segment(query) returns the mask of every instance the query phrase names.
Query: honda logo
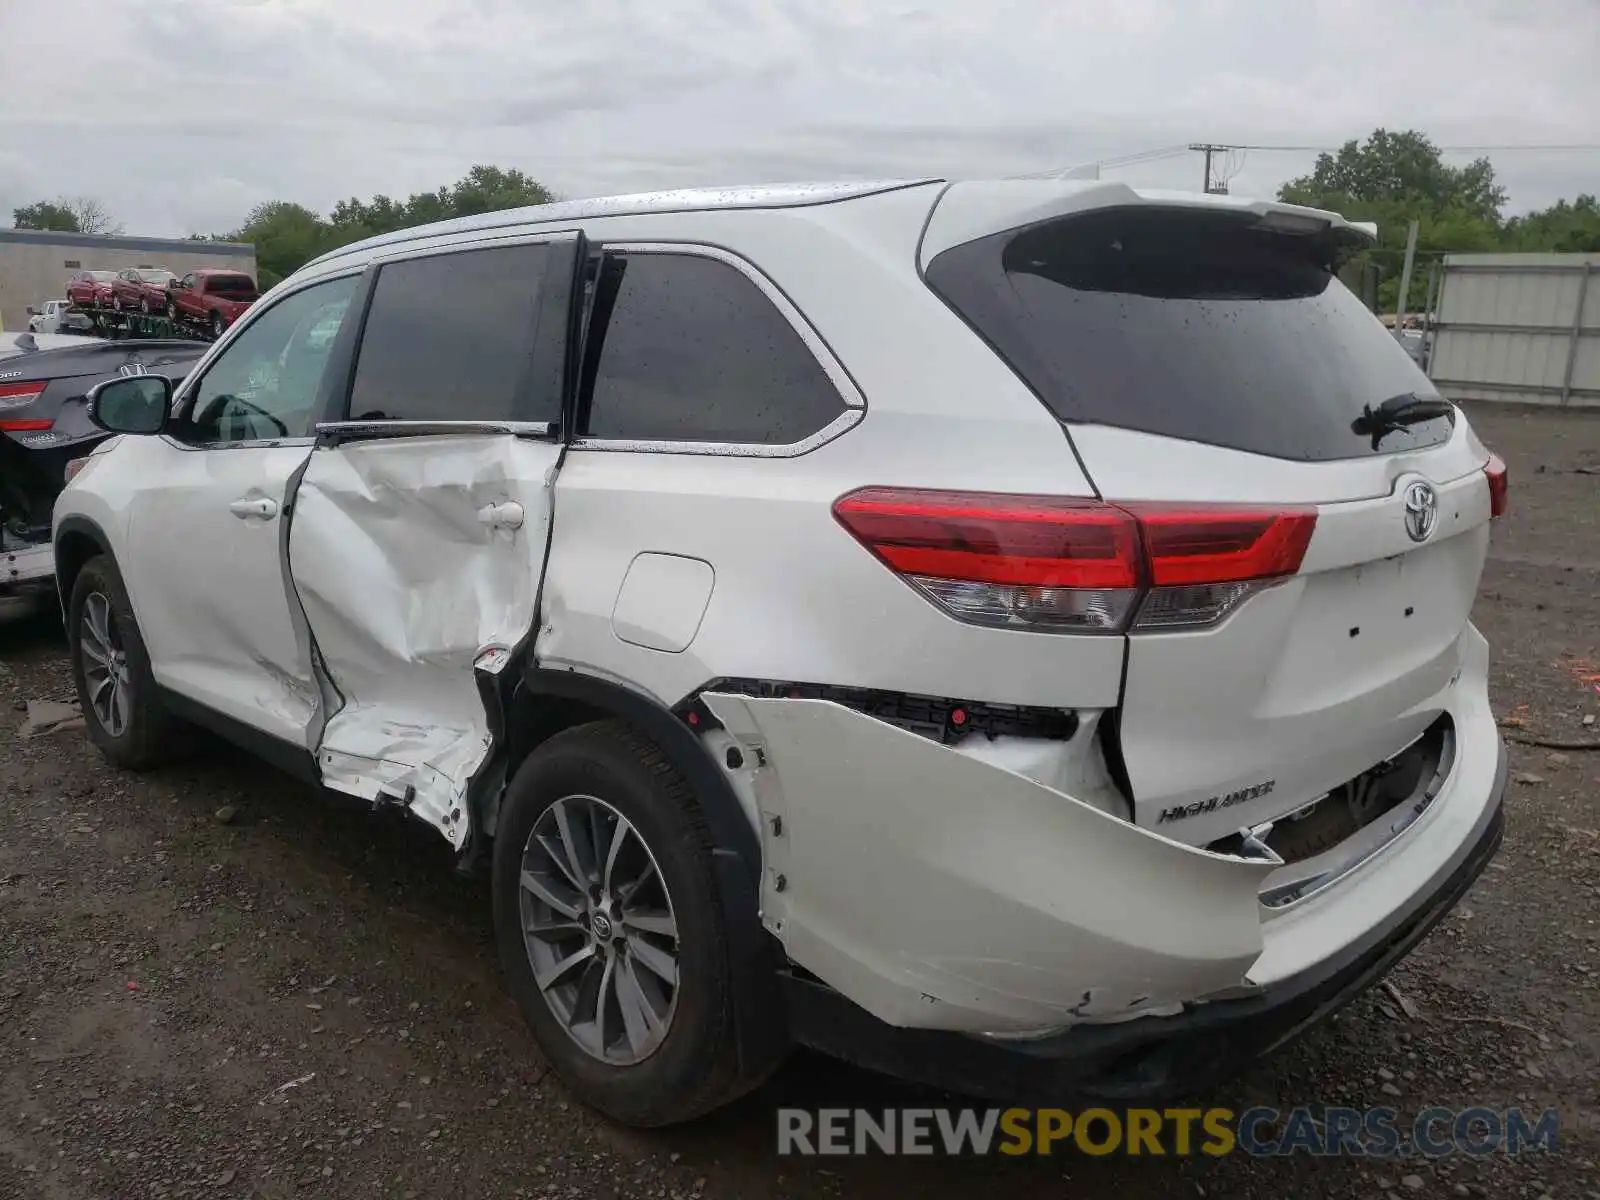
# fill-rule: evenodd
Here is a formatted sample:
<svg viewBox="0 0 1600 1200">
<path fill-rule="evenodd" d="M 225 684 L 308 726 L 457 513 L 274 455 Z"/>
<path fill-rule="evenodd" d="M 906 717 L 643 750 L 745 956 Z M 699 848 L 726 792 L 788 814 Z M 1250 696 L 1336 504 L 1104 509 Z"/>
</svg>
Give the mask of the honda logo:
<svg viewBox="0 0 1600 1200">
<path fill-rule="evenodd" d="M 1437 522 L 1438 508 L 1436 491 L 1428 482 L 1418 481 L 1406 486 L 1403 498 L 1405 528 L 1411 540 L 1419 543 L 1427 540 L 1434 532 Z"/>
</svg>

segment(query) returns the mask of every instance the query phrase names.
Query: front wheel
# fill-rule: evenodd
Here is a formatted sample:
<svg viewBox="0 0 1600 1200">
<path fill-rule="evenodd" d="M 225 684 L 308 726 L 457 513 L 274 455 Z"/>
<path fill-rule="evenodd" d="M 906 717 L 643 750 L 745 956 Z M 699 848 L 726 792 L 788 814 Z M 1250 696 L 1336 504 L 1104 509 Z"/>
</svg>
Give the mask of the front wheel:
<svg viewBox="0 0 1600 1200">
<path fill-rule="evenodd" d="M 497 943 L 513 992 L 544 1053 L 570 1089 L 583 1101 L 626 1125 L 661 1126 L 689 1120 L 727 1102 L 758 1082 L 740 1076 L 733 1024 L 734 999 L 726 936 L 712 872 L 711 843 L 704 816 L 688 785 L 654 743 L 628 725 L 608 720 L 557 733 L 527 758 L 506 790 L 495 835 L 493 892 Z"/>
<path fill-rule="evenodd" d="M 114 765 L 139 771 L 154 766 L 172 756 L 179 723 L 161 705 L 147 653 L 119 571 L 109 557 L 101 554 L 85 564 L 76 578 L 69 603 L 67 620 L 72 670 L 89 738 Z"/>
<path fill-rule="evenodd" d="M 220 338 L 226 329 L 226 323 L 221 312 L 214 310 L 211 315 L 210 324 L 213 339 Z"/>
<path fill-rule="evenodd" d="M 119 313 L 123 311 L 122 304 L 120 296 L 114 295 L 112 299 L 111 306 L 114 311 Z"/>
<path fill-rule="evenodd" d="M 151 315 L 151 307 L 148 297 L 140 299 L 140 311 L 143 315 L 147 316 Z"/>
<path fill-rule="evenodd" d="M 175 303 L 169 300 L 166 305 L 166 315 L 169 320 L 175 322 L 178 318 L 178 311 Z"/>
</svg>

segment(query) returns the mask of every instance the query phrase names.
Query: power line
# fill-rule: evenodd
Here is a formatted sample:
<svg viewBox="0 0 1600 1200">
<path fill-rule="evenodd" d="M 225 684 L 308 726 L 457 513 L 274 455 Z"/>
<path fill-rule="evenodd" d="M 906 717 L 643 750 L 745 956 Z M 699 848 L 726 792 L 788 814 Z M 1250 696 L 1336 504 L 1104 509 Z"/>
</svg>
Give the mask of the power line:
<svg viewBox="0 0 1600 1200">
<path fill-rule="evenodd" d="M 1012 176 L 1016 179 L 1059 179 L 1070 171 L 1093 167 L 1101 169 L 1124 167 L 1158 161 L 1188 153 L 1188 147 L 1184 145 L 1160 147 L 1121 156 L 1080 162 L 1065 166 Z"/>
<path fill-rule="evenodd" d="M 1572 153 L 1600 151 L 1600 143 L 1578 143 L 1574 144 L 1495 144 L 1435 146 L 1440 153 L 1531 152 L 1557 152 Z M 1313 152 L 1332 152 L 1342 149 L 1342 146 L 1317 145 L 1250 145 L 1232 144 L 1226 147 L 1214 147 L 1214 149 L 1230 149 L 1248 151 L 1308 153 Z M 1203 146 L 1196 145 L 1189 148 L 1199 151 Z"/>
</svg>

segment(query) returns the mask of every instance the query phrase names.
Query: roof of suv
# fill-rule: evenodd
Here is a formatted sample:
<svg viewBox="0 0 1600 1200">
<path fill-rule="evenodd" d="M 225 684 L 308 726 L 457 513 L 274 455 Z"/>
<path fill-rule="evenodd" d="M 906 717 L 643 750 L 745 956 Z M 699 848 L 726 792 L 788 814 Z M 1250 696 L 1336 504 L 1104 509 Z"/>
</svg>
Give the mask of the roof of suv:
<svg viewBox="0 0 1600 1200">
<path fill-rule="evenodd" d="M 655 213 L 732 209 L 789 208 L 825 204 L 901 189 L 945 182 L 938 178 L 689 188 L 563 201 L 484 213 L 400 230 L 376 236 L 330 251 L 307 264 L 314 265 L 381 246 L 450 233 L 462 233 L 507 226 Z"/>
<path fill-rule="evenodd" d="M 1022 178 L 952 181 L 939 178 L 680 189 L 574 200 L 495 211 L 393 231 L 337 248 L 307 263 L 305 269 L 366 257 L 377 251 L 443 235 L 466 234 L 525 226 L 544 226 L 651 215 L 815 209 L 895 192 L 944 185 L 937 212 L 916 214 L 916 223 L 921 228 L 920 249 L 924 264 L 941 249 L 986 235 L 1079 211 L 1121 205 L 1234 209 L 1294 227 L 1335 228 L 1375 239 L 1376 226 L 1349 222 L 1336 213 L 1274 201 L 1235 196 L 1134 188 L 1119 181 Z"/>
</svg>

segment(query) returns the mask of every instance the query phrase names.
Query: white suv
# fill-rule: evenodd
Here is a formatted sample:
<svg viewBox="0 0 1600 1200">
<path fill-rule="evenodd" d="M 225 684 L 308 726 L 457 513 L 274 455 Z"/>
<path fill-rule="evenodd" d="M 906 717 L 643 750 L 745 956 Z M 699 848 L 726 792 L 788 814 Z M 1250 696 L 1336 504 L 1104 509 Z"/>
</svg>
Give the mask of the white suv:
<svg viewBox="0 0 1600 1200">
<path fill-rule="evenodd" d="M 89 459 L 55 509 L 58 575 L 90 737 L 113 762 L 141 769 L 167 753 L 178 721 L 209 726 L 312 782 L 408 812 L 493 873 L 496 933 L 512 987 L 543 1048 L 576 1094 L 620 1120 L 650 1125 L 692 1117 L 752 1087 L 795 1041 L 985 1095 L 1146 1095 L 1195 1084 L 1273 1047 L 1377 977 L 1461 895 L 1498 845 L 1505 759 L 1486 695 L 1487 645 L 1468 620 L 1506 472 L 1332 269 L 1370 235 L 1325 211 L 1100 183 L 918 182 L 665 193 L 500 212 L 383 236 L 322 256 L 265 296 L 173 392 L 159 375 L 111 380 L 93 394 L 95 419 L 122 436 Z"/>
</svg>

